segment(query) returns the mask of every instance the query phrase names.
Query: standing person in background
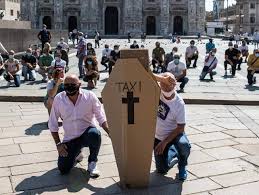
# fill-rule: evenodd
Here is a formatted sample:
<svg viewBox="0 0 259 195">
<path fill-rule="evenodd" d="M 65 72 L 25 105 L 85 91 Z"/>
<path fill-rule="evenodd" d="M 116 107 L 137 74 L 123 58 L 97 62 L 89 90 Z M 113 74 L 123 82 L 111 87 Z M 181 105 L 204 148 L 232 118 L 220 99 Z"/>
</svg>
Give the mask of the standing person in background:
<svg viewBox="0 0 259 195">
<path fill-rule="evenodd" d="M 81 31 L 78 35 L 79 41 L 77 47 L 77 55 L 76 55 L 79 60 L 78 63 L 79 73 L 79 77 L 81 80 L 84 76 L 84 69 L 83 64 L 84 60 L 87 55 L 87 44 L 83 36 L 83 34 Z"/>
<path fill-rule="evenodd" d="M 44 23 L 43 28 L 38 34 L 38 39 L 41 41 L 42 45 L 42 52 L 45 44 L 46 43 L 48 42 L 49 43 L 51 42 L 51 38 L 52 38 L 51 34 L 47 29 L 47 27 Z"/>
<path fill-rule="evenodd" d="M 131 37 L 132 39 L 131 34 L 132 33 L 128 32 L 128 37 L 127 35 L 128 41 L 129 44 L 131 41 Z"/>
<path fill-rule="evenodd" d="M 97 31 L 95 31 L 95 39 L 94 37 L 95 41 L 95 48 L 99 47 L 97 48 L 99 48 L 100 46 L 100 42 L 101 38 L 99 32 Z"/>
</svg>

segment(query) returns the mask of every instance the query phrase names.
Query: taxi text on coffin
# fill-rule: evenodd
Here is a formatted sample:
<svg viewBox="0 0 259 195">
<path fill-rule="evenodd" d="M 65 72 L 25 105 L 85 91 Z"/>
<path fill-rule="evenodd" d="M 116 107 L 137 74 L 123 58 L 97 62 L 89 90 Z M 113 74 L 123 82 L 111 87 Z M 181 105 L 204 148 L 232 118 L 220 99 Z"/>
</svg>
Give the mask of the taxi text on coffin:
<svg viewBox="0 0 259 195">
<path fill-rule="evenodd" d="M 117 61 L 108 81 L 102 93 L 103 102 L 107 117 L 110 130 L 110 133 L 120 178 L 120 183 L 125 187 L 144 187 L 148 186 L 149 182 L 150 169 L 152 160 L 152 154 L 155 132 L 157 111 L 160 93 L 160 89 L 156 81 L 148 67 L 148 50 L 121 50 L 121 58 Z"/>
</svg>

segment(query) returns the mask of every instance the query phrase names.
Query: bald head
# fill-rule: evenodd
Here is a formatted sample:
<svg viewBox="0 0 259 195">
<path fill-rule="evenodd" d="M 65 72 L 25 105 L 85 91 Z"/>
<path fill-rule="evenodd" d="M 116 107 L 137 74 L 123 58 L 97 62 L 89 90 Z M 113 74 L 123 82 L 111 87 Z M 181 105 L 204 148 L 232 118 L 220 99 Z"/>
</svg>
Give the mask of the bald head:
<svg viewBox="0 0 259 195">
<path fill-rule="evenodd" d="M 81 83 L 78 77 L 74 74 L 66 76 L 64 83 L 65 84 L 77 84 L 75 85 L 81 84 Z"/>
</svg>

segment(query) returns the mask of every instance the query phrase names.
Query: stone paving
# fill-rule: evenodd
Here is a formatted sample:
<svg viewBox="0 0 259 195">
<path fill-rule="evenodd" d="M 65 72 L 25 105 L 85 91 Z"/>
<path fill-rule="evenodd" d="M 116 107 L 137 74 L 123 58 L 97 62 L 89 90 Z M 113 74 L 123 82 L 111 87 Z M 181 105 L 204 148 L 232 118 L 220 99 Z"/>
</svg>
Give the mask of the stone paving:
<svg viewBox="0 0 259 195">
<path fill-rule="evenodd" d="M 216 45 L 218 49 L 218 53 L 217 56 L 219 60 L 219 64 L 217 68 L 217 74 L 214 78 L 214 83 L 207 80 L 203 82 L 199 81 L 199 75 L 202 70 L 205 52 L 205 44 L 208 40 L 203 40 L 203 43 L 199 43 L 198 47 L 200 51 L 200 57 L 198 61 L 198 68 L 194 69 L 189 69 L 187 74 L 190 80 L 186 87 L 185 92 L 182 96 L 186 100 L 218 100 L 231 101 L 233 104 L 239 101 L 254 101 L 256 105 L 258 105 L 259 95 L 259 86 L 257 85 L 251 87 L 247 86 L 246 71 L 246 64 L 242 64 L 242 71 L 237 72 L 236 78 L 224 77 L 223 61 L 224 59 L 224 52 L 227 47 L 227 41 L 215 40 Z M 43 97 L 46 92 L 46 85 L 40 82 L 42 76 L 38 76 L 38 80 L 35 82 L 29 82 L 24 84 L 19 88 L 11 87 L 7 89 L 5 81 L 0 81 L 0 97 L 10 97 L 25 96 L 21 101 L 26 101 L 26 97 Z M 184 54 L 186 48 L 189 44 L 189 40 L 182 40 L 182 43 L 178 45 L 169 43 L 169 40 L 163 39 L 159 39 L 163 48 L 169 53 L 174 45 L 179 47 L 179 53 Z M 102 41 L 101 48 L 96 50 L 99 61 L 100 61 L 102 48 L 106 42 L 112 46 L 115 42 L 121 45 L 121 48 L 128 48 L 129 46 L 126 39 L 118 39 L 112 40 L 106 39 Z M 100 93 L 106 83 L 108 76 L 107 72 L 101 70 L 101 77 L 97 87 L 94 91 L 98 97 L 101 97 Z M 69 73 L 74 73 L 78 74 L 78 70 L 77 66 L 78 60 L 72 52 L 72 56 L 70 60 L 71 69 Z M 152 39 L 146 41 L 145 47 L 149 49 L 150 56 L 156 40 Z M 255 46 L 249 45 L 250 52 L 252 52 Z M 104 69 L 100 64 L 100 70 Z M 86 87 L 85 82 L 82 86 Z"/>
<path fill-rule="evenodd" d="M 147 189 L 140 189 L 122 190 L 118 184 L 119 178 L 111 142 L 102 130 L 102 144 L 100 152 L 98 165 L 101 172 L 100 178 L 96 179 L 90 179 L 85 169 L 87 165 L 86 158 L 88 153 L 88 149 L 83 150 L 85 157 L 84 161 L 76 166 L 68 176 L 61 176 L 56 168 L 57 152 L 46 122 L 48 118 L 47 112 L 42 103 L 22 103 L 0 102 L 0 194 L 67 194 L 71 193 L 78 194 L 159 194 L 164 195 L 168 194 L 181 195 L 193 194 L 200 195 L 257 195 L 259 188 L 259 140 L 258 136 L 259 126 L 259 107 L 239 106 L 187 105 L 187 123 L 186 132 L 192 145 L 192 150 L 190 155 L 188 168 L 189 176 L 187 181 L 183 183 L 177 180 L 177 168 L 173 168 L 167 175 L 162 176 L 155 173 L 155 169 L 154 162 L 152 162 L 150 180 L 150 187 Z M 62 127 L 59 135 L 62 135 Z"/>
</svg>

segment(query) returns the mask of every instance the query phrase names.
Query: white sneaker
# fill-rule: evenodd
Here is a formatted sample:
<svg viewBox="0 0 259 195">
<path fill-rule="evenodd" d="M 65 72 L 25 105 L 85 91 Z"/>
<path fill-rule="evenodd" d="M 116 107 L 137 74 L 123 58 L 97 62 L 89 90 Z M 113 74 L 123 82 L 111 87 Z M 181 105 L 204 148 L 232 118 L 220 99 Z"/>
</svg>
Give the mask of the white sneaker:
<svg viewBox="0 0 259 195">
<path fill-rule="evenodd" d="M 6 87 L 10 87 L 11 86 L 11 82 L 7 82 Z"/>
<path fill-rule="evenodd" d="M 100 176 L 100 173 L 97 167 L 96 162 L 90 162 L 88 165 L 88 171 L 90 174 L 90 176 L 96 178 Z"/>
<path fill-rule="evenodd" d="M 225 76 L 227 76 L 227 71 L 225 71 Z"/>
<path fill-rule="evenodd" d="M 75 161 L 78 163 L 82 162 L 84 157 L 82 153 L 80 151 L 80 154 L 76 157 Z"/>
</svg>

